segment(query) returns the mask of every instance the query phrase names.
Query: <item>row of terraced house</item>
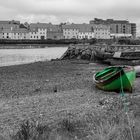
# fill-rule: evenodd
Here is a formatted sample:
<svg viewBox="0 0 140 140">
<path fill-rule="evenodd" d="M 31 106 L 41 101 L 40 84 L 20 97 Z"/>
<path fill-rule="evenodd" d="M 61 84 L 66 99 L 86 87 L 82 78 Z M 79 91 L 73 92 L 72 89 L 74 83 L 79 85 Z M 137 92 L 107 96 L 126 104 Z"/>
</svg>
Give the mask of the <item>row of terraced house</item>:
<svg viewBox="0 0 140 140">
<path fill-rule="evenodd" d="M 136 36 L 136 24 L 134 23 L 130 23 L 127 21 L 109 19 L 105 20 L 95 18 L 95 19 L 90 21 L 89 24 L 77 24 L 71 23 L 73 24 L 68 23 L 56 25 L 49 23 L 35 23 L 27 24 L 29 23 L 21 24 L 20 21 L 13 21 L 15 20 L 9 21 L 0 21 L 0 39 L 16 39 L 14 40 L 21 39 L 28 39 L 32 40 L 45 39 L 74 39 L 72 38 L 79 39 L 86 39 L 84 38 L 90 39 L 94 38 L 99 39 L 106 39 L 122 37 L 131 37 L 135 38 Z"/>
</svg>

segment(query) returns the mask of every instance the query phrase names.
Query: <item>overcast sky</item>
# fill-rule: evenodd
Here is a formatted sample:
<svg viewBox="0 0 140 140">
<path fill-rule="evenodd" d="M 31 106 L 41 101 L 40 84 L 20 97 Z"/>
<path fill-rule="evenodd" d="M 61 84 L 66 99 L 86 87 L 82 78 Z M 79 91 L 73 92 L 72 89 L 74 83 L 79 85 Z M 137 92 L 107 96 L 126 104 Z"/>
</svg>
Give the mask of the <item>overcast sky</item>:
<svg viewBox="0 0 140 140">
<path fill-rule="evenodd" d="M 28 23 L 35 22 L 51 22 L 55 24 L 55 23 L 66 22 L 83 23 L 87 23 L 92 19 L 96 18 L 101 18 L 105 19 L 109 18 L 120 19 L 129 20 L 130 22 L 134 22 L 138 24 L 139 27 L 140 23 L 140 0 L 0 0 L 0 20 L 13 20 L 11 19 L 19 20 L 22 22 L 30 22 Z"/>
</svg>

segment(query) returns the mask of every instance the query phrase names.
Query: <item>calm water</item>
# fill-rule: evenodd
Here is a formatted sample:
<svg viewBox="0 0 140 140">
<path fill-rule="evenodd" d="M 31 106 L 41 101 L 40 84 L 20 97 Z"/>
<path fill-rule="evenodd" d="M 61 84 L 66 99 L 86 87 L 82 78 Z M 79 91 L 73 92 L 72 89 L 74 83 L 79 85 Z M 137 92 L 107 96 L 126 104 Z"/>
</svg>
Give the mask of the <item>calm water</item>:
<svg viewBox="0 0 140 140">
<path fill-rule="evenodd" d="M 0 49 L 0 67 L 3 66 L 14 65 L 30 63 L 40 61 L 44 61 L 53 59 L 60 58 L 67 49 L 67 47 L 54 47 L 48 48 L 49 47 L 45 48 L 41 48 L 27 49 Z"/>
</svg>

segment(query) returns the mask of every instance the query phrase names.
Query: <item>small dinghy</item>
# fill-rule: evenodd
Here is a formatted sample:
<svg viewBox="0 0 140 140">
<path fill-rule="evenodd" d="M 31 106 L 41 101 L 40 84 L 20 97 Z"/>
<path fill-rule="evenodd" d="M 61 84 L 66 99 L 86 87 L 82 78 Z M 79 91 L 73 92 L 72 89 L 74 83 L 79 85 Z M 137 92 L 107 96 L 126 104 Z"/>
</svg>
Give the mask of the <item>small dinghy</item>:
<svg viewBox="0 0 140 140">
<path fill-rule="evenodd" d="M 114 91 L 119 92 L 124 90 L 125 91 L 132 92 L 132 88 L 136 77 L 136 73 L 134 68 L 130 66 L 110 66 L 112 67 L 105 68 L 105 69 L 101 71 L 96 73 L 93 77 L 94 80 L 97 87 L 100 89 L 107 91 Z"/>
</svg>

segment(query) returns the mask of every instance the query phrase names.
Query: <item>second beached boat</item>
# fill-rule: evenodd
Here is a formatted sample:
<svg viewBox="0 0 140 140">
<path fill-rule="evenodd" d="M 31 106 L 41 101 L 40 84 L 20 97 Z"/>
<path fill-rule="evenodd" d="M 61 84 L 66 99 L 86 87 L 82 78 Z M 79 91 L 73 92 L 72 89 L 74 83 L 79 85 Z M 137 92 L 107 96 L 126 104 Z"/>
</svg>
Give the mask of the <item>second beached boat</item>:
<svg viewBox="0 0 140 140">
<path fill-rule="evenodd" d="M 136 77 L 136 74 L 134 68 L 130 66 L 114 66 L 106 68 L 105 69 L 101 71 L 96 73 L 93 77 L 94 80 L 97 87 L 100 89 L 108 91 L 114 91 L 119 92 L 124 90 L 125 91 L 132 92 L 133 85 Z"/>
</svg>

